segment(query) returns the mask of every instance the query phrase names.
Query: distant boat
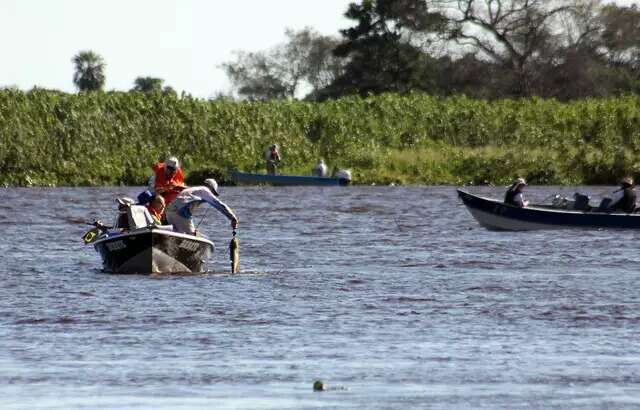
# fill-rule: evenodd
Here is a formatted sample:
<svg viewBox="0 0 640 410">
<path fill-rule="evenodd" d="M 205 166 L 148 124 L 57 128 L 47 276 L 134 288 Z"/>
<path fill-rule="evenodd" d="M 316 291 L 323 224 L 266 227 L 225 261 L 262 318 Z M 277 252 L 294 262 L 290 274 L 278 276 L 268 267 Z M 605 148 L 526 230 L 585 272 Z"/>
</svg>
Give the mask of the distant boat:
<svg viewBox="0 0 640 410">
<path fill-rule="evenodd" d="M 344 186 L 350 184 L 350 180 L 345 178 L 333 177 L 302 176 L 284 175 L 280 175 L 258 174 L 233 171 L 231 175 L 232 180 L 238 184 L 243 185 L 261 185 L 290 186 Z"/>
<path fill-rule="evenodd" d="M 458 188 L 457 193 L 464 204 L 472 215 L 481 225 L 490 230 L 503 230 L 518 231 L 548 229 L 591 228 L 640 229 L 640 214 L 632 214 L 616 212 L 603 212 L 562 209 L 551 205 L 543 205 L 533 204 L 523 208 L 507 204 L 499 200 L 476 196 Z"/>
</svg>

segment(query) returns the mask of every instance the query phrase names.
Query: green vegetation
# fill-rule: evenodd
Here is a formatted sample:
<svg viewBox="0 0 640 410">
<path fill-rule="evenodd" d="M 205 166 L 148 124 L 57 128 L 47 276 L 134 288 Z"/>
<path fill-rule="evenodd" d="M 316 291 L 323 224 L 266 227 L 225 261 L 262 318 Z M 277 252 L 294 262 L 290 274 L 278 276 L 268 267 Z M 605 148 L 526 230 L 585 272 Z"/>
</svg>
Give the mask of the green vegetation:
<svg viewBox="0 0 640 410">
<path fill-rule="evenodd" d="M 356 183 L 453 184 L 507 183 L 518 174 L 537 184 L 578 184 L 615 183 L 621 175 L 640 175 L 640 96 L 582 100 L 568 103 L 534 98 L 528 99 L 488 101 L 459 97 L 441 98 L 418 94 L 402 96 L 387 94 L 366 98 L 354 96 L 318 103 L 295 101 L 247 102 L 207 101 L 158 93 L 89 93 L 71 94 L 42 90 L 27 92 L 3 89 L 0 93 L 0 186 L 102 185 L 107 184 L 144 184 L 150 173 L 150 167 L 160 155 L 173 154 L 181 159 L 189 180 L 195 183 L 204 176 L 214 175 L 224 181 L 228 170 L 263 171 L 264 150 L 270 143 L 279 142 L 283 156 L 282 173 L 308 175 L 317 158 L 324 157 L 330 167 L 352 168 Z"/>
</svg>

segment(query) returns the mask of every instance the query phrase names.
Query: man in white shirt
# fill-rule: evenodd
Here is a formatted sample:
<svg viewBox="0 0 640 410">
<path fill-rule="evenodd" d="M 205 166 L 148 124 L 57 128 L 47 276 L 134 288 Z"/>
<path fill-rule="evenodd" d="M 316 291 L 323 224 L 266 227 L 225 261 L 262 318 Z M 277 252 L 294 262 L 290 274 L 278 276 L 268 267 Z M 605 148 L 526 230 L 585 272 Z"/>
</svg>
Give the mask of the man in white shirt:
<svg viewBox="0 0 640 410">
<path fill-rule="evenodd" d="M 173 229 L 177 232 L 185 233 L 193 235 L 196 233 L 192 218 L 193 211 L 201 204 L 206 202 L 227 217 L 231 222 L 231 227 L 235 230 L 238 224 L 238 219 L 234 212 L 225 204 L 217 198 L 218 194 L 218 183 L 212 178 L 204 180 L 204 186 L 196 186 L 183 189 L 180 193 L 166 209 L 165 211 L 168 223 L 173 225 Z"/>
</svg>

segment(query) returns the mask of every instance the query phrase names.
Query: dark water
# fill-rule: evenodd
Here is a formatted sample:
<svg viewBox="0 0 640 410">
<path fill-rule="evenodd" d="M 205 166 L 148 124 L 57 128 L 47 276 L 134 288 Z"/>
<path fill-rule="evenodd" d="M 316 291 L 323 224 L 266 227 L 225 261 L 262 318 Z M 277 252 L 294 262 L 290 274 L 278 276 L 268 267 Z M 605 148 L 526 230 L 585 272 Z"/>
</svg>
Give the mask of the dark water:
<svg viewBox="0 0 640 410">
<path fill-rule="evenodd" d="M 640 404 L 640 277 L 638 232 L 574 231 L 499 233 L 486 231 L 474 221 L 449 187 L 355 187 L 351 188 L 225 188 L 222 197 L 241 217 L 241 275 L 229 276 L 226 248 L 230 235 L 227 219 L 211 210 L 201 227 L 221 249 L 213 259 L 214 274 L 190 276 L 119 276 L 99 273 L 99 255 L 82 245 L 83 222 L 96 216 L 111 221 L 117 194 L 137 195 L 136 188 L 62 189 L 1 189 L 0 215 L 0 409 L 277 409 L 536 408 L 547 409 L 638 408 Z M 541 199 L 559 189 L 530 187 L 530 197 Z M 312 383 L 322 379 L 330 390 L 313 393 Z M 502 189 L 482 188 L 475 191 L 502 196 Z"/>
</svg>

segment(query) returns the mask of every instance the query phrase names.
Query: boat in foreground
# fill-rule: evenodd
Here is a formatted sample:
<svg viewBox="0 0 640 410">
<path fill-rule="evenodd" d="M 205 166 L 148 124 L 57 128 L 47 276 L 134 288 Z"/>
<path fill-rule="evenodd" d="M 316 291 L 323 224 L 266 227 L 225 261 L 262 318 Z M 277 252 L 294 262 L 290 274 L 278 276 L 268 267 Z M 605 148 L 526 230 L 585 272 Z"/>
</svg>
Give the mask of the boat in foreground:
<svg viewBox="0 0 640 410">
<path fill-rule="evenodd" d="M 258 174 L 234 171 L 230 174 L 233 181 L 240 185 L 264 185 L 266 184 L 278 186 L 345 186 L 349 184 L 350 180 L 346 178 L 336 177 L 298 176 L 288 175 L 280 175 Z"/>
<path fill-rule="evenodd" d="M 171 226 L 155 225 L 144 206 L 128 205 L 123 207 L 113 227 L 105 226 L 98 221 L 93 224 L 94 228 L 86 233 L 83 238 L 86 245 L 91 244 L 102 257 L 103 271 L 110 273 L 133 274 L 143 274 L 162 273 L 166 274 L 206 272 L 206 264 L 214 250 L 214 243 L 204 237 L 174 232 Z"/>
<path fill-rule="evenodd" d="M 503 230 L 518 231 L 548 229 L 589 228 L 640 229 L 640 214 L 633 214 L 614 212 L 589 211 L 564 209 L 551 205 L 543 205 L 533 204 L 523 208 L 507 204 L 502 201 L 483 197 L 458 189 L 457 194 L 472 215 L 481 225 L 490 230 Z"/>
</svg>

